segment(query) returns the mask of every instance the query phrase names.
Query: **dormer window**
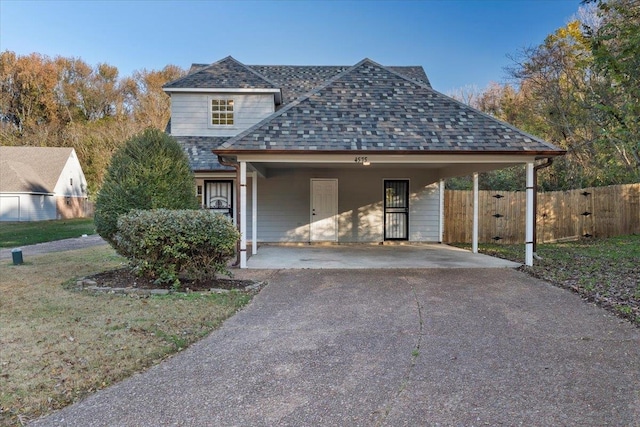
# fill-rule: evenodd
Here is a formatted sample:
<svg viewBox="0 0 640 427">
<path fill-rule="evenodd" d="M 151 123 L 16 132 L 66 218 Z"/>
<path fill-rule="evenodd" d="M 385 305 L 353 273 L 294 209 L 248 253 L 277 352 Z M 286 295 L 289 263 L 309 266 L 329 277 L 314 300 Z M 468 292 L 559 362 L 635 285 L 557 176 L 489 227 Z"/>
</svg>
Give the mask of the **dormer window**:
<svg viewBox="0 0 640 427">
<path fill-rule="evenodd" d="M 219 98 L 211 98 L 210 103 L 210 124 L 213 126 L 234 126 L 234 100 L 231 98 Z"/>
</svg>

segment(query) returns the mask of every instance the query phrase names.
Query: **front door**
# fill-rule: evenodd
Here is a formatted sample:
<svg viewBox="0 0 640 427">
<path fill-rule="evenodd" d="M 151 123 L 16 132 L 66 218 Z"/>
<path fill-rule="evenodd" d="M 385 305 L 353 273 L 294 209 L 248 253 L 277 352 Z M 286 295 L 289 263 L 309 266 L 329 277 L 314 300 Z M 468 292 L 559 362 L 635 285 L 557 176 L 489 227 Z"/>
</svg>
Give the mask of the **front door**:
<svg viewBox="0 0 640 427">
<path fill-rule="evenodd" d="M 325 241 L 338 241 L 338 181 L 335 179 L 311 179 L 311 207 L 310 230 L 310 239 L 312 242 Z"/>
<path fill-rule="evenodd" d="M 409 206 L 409 180 L 384 180 L 384 238 L 386 240 L 408 240 Z"/>
<path fill-rule="evenodd" d="M 222 214 L 232 219 L 233 217 L 233 181 L 206 181 L 205 186 L 205 206 L 213 212 Z"/>
</svg>

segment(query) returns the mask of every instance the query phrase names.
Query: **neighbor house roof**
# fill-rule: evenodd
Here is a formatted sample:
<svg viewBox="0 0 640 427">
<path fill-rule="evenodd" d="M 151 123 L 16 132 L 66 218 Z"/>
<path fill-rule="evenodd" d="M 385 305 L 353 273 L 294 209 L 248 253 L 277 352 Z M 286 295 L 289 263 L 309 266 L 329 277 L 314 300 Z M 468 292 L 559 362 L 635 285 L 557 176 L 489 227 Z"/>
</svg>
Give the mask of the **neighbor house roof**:
<svg viewBox="0 0 640 427">
<path fill-rule="evenodd" d="M 13 146 L 0 146 L 0 192 L 35 193 L 53 193 L 60 176 L 69 158 L 73 152 L 73 148 L 61 147 L 35 147 Z"/>
<path fill-rule="evenodd" d="M 333 152 L 352 151 L 383 152 L 470 152 L 535 152 L 560 155 L 561 150 L 542 140 L 433 90 L 428 83 L 409 78 L 390 68 L 366 59 L 334 76 L 304 96 L 294 101 L 259 123 L 220 145 L 219 151 L 329 151 Z"/>
</svg>

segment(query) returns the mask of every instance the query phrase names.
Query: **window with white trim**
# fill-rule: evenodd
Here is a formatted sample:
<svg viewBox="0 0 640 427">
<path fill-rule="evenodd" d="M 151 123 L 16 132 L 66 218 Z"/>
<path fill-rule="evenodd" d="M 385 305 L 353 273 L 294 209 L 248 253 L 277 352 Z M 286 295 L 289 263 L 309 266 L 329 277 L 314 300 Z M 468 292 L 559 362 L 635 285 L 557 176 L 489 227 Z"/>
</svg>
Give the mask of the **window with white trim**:
<svg viewBox="0 0 640 427">
<path fill-rule="evenodd" d="M 234 100 L 231 98 L 210 98 L 210 125 L 215 126 L 234 126 Z"/>
</svg>

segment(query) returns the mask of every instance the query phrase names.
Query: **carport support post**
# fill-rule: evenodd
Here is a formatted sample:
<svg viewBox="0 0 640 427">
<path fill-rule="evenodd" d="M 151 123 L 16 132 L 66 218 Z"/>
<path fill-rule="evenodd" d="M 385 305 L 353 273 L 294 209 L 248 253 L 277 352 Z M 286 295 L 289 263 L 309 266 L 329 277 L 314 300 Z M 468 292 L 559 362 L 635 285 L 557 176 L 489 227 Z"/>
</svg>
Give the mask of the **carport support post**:
<svg viewBox="0 0 640 427">
<path fill-rule="evenodd" d="M 445 179 L 440 179 L 439 184 L 439 213 L 440 217 L 439 224 L 439 242 L 442 243 L 444 239 L 443 240 L 444 234 L 444 222 L 445 218 L 444 211 L 445 186 Z"/>
<path fill-rule="evenodd" d="M 252 255 L 257 255 L 257 173 L 255 170 L 252 174 Z"/>
<path fill-rule="evenodd" d="M 241 160 L 240 165 L 240 231 L 241 235 L 240 240 L 240 268 L 247 268 L 247 259 L 246 246 L 247 242 L 246 237 L 247 226 L 246 222 L 247 204 L 247 175 L 246 162 Z"/>
<path fill-rule="evenodd" d="M 472 253 L 478 253 L 478 215 L 479 208 L 478 206 L 479 202 L 478 197 L 478 174 L 476 171 L 473 175 L 473 220 L 472 243 Z"/>
<path fill-rule="evenodd" d="M 535 224 L 534 223 L 534 190 L 535 192 L 534 183 L 534 162 L 526 162 L 526 218 L 525 253 L 525 264 L 528 266 L 533 266 L 533 237 Z"/>
</svg>

